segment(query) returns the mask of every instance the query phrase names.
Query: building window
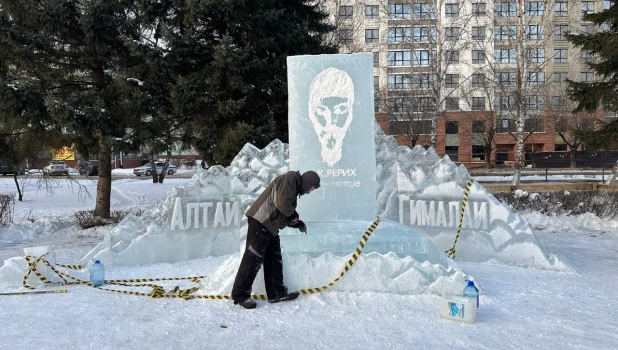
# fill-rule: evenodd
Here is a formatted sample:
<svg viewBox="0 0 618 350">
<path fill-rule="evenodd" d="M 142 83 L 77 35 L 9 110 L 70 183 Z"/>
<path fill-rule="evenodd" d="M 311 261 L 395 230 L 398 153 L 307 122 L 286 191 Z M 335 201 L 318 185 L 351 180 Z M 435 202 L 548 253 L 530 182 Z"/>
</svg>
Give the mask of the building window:
<svg viewBox="0 0 618 350">
<path fill-rule="evenodd" d="M 608 10 L 612 5 L 612 3 L 615 1 L 605 0 L 603 2 L 603 8 L 604 10 Z"/>
<path fill-rule="evenodd" d="M 435 80 L 435 76 L 433 74 L 425 73 L 417 73 L 412 75 L 412 85 L 413 89 L 429 89 L 433 86 L 432 85 Z"/>
<path fill-rule="evenodd" d="M 567 63 L 567 49 L 554 49 L 554 62 L 557 63 Z"/>
<path fill-rule="evenodd" d="M 494 57 L 497 63 L 515 63 L 516 59 L 515 50 L 513 49 L 495 49 L 494 52 Z"/>
<path fill-rule="evenodd" d="M 536 25 L 529 25 L 527 26 L 526 37 L 527 39 L 536 40 L 543 39 L 543 34 L 542 25 L 538 24 Z"/>
<path fill-rule="evenodd" d="M 379 30 L 377 29 L 365 29 L 365 43 L 375 43 L 379 42 Z"/>
<path fill-rule="evenodd" d="M 545 3 L 540 1 L 530 1 L 525 3 L 525 15 L 528 16 L 542 16 L 544 15 L 544 11 Z"/>
<path fill-rule="evenodd" d="M 486 58 L 485 51 L 481 50 L 472 50 L 472 64 L 483 64 L 486 62 Z"/>
<path fill-rule="evenodd" d="M 434 104 L 432 98 L 428 97 L 414 97 L 412 101 L 413 111 L 418 112 L 426 112 L 434 110 Z"/>
<path fill-rule="evenodd" d="M 457 74 L 446 74 L 445 77 L 445 87 L 448 88 L 457 88 L 459 85 L 459 75 Z"/>
<path fill-rule="evenodd" d="M 554 28 L 553 38 L 556 40 L 565 40 L 565 33 L 568 29 L 568 25 L 555 25 Z"/>
<path fill-rule="evenodd" d="M 581 4 L 581 11 L 582 15 L 585 15 L 590 13 L 594 13 L 594 1 L 582 1 Z"/>
<path fill-rule="evenodd" d="M 435 53 L 434 51 L 426 50 L 414 50 L 414 54 L 413 61 L 414 66 L 429 66 Z"/>
<path fill-rule="evenodd" d="M 509 110 L 512 108 L 513 104 L 513 96 L 507 95 L 497 95 L 494 100 L 494 110 L 500 111 Z"/>
<path fill-rule="evenodd" d="M 448 111 L 456 111 L 460 110 L 459 103 L 459 98 L 457 97 L 450 97 L 445 99 L 445 109 Z"/>
<path fill-rule="evenodd" d="M 542 96 L 534 95 L 536 96 L 525 96 L 525 107 L 529 110 L 538 110 L 542 109 L 543 101 Z"/>
<path fill-rule="evenodd" d="M 458 134 L 459 132 L 458 122 L 456 121 L 446 121 L 445 126 L 445 134 Z"/>
<path fill-rule="evenodd" d="M 486 12 L 486 4 L 484 3 L 472 3 L 472 13 L 473 15 L 478 17 L 481 16 L 485 16 Z"/>
<path fill-rule="evenodd" d="M 544 49 L 540 48 L 534 48 L 532 49 L 528 49 L 527 52 L 527 57 L 530 62 L 535 63 L 543 63 L 545 60 L 544 53 Z"/>
<path fill-rule="evenodd" d="M 502 87 L 515 86 L 516 74 L 515 72 L 497 72 L 495 75 L 496 86 Z"/>
<path fill-rule="evenodd" d="M 388 42 L 391 43 L 398 43 L 405 42 L 409 41 L 410 37 L 411 30 L 410 27 L 390 27 L 388 30 Z"/>
<path fill-rule="evenodd" d="M 581 82 L 593 82 L 594 80 L 594 74 L 591 72 L 581 72 Z"/>
<path fill-rule="evenodd" d="M 553 75 L 554 79 L 554 83 L 558 84 L 562 84 L 566 81 L 567 77 L 567 72 L 554 72 Z"/>
<path fill-rule="evenodd" d="M 378 52 L 373 52 L 373 67 L 379 67 L 380 65 L 380 53 Z"/>
<path fill-rule="evenodd" d="M 473 121 L 472 124 L 472 129 L 473 133 L 481 133 L 485 132 L 485 121 L 481 120 L 479 121 Z"/>
<path fill-rule="evenodd" d="M 410 5 L 408 4 L 389 4 L 389 8 L 388 12 L 390 20 L 391 19 L 411 19 L 410 14 L 411 16 L 410 9 Z"/>
<path fill-rule="evenodd" d="M 485 87 L 485 76 L 482 74 L 472 74 L 471 79 L 471 84 L 473 88 L 480 88 Z"/>
<path fill-rule="evenodd" d="M 351 43 L 353 40 L 353 33 L 351 29 L 341 29 L 339 32 L 339 39 L 341 43 L 346 44 Z"/>
<path fill-rule="evenodd" d="M 448 65 L 455 64 L 459 64 L 459 51 L 452 50 L 448 50 L 446 51 L 445 52 L 445 56 L 446 64 Z"/>
<path fill-rule="evenodd" d="M 497 16 L 506 17 L 515 17 L 516 15 L 516 3 L 514 2 L 496 2 L 495 5 L 495 12 Z"/>
<path fill-rule="evenodd" d="M 472 40 L 481 41 L 486 39 L 486 28 L 485 26 L 482 26 L 478 27 L 472 27 L 471 34 Z"/>
<path fill-rule="evenodd" d="M 392 52 L 388 52 L 388 66 L 410 66 L 410 52 L 408 51 L 390 51 Z"/>
<path fill-rule="evenodd" d="M 413 6 L 413 17 L 416 19 L 431 19 L 435 18 L 436 12 L 435 4 L 421 3 L 415 3 Z"/>
<path fill-rule="evenodd" d="M 564 96 L 553 96 L 553 108 L 556 109 L 565 109 L 567 104 L 567 98 Z"/>
<path fill-rule="evenodd" d="M 379 14 L 378 11 L 378 5 L 368 5 L 366 6 L 365 7 L 365 19 L 369 20 L 373 20 L 378 19 Z"/>
<path fill-rule="evenodd" d="M 582 24 L 581 27 L 581 33 L 593 33 L 594 31 L 594 26 L 592 25 L 586 24 Z"/>
<path fill-rule="evenodd" d="M 459 4 L 457 3 L 446 3 L 445 6 L 445 17 L 458 17 L 459 13 Z"/>
<path fill-rule="evenodd" d="M 594 61 L 595 55 L 587 51 L 581 51 L 580 54 L 580 60 L 584 62 L 590 62 Z"/>
<path fill-rule="evenodd" d="M 568 9 L 567 7 L 568 3 L 566 2 L 555 2 L 554 5 L 554 15 L 557 17 L 566 17 L 568 14 Z"/>
<path fill-rule="evenodd" d="M 342 20 L 351 20 L 353 17 L 353 6 L 339 6 L 339 19 Z"/>
<path fill-rule="evenodd" d="M 431 40 L 435 40 L 436 31 L 436 27 L 414 27 L 412 37 L 414 42 L 428 42 Z"/>
<path fill-rule="evenodd" d="M 565 144 L 555 144 L 554 148 L 555 148 L 554 152 L 566 152 L 567 150 L 567 145 Z"/>
<path fill-rule="evenodd" d="M 472 97 L 472 104 L 471 109 L 474 110 L 485 110 L 485 98 L 483 97 Z"/>
<path fill-rule="evenodd" d="M 388 77 L 388 89 L 397 90 L 401 90 L 410 89 L 410 75 L 408 74 L 389 74 Z"/>
<path fill-rule="evenodd" d="M 408 111 L 410 102 L 407 98 L 400 97 L 398 98 L 394 98 L 388 99 L 387 104 L 388 109 L 392 113 L 400 113 Z"/>
<path fill-rule="evenodd" d="M 458 151 L 459 147 L 457 146 L 445 146 L 445 151 L 446 155 L 448 155 L 451 161 L 458 161 Z"/>
<path fill-rule="evenodd" d="M 459 37 L 460 29 L 459 27 L 446 27 L 445 38 L 446 41 L 457 41 Z"/>
<path fill-rule="evenodd" d="M 374 76 L 374 91 L 375 91 L 379 90 L 379 76 Z"/>
<path fill-rule="evenodd" d="M 532 118 L 526 119 L 524 125 L 524 131 L 527 132 L 543 132 L 544 130 L 543 123 L 543 119 L 541 118 L 534 117 Z"/>
<path fill-rule="evenodd" d="M 540 86 L 544 84 L 545 79 L 544 72 L 528 72 L 527 75 L 526 85 L 529 86 Z"/>
<path fill-rule="evenodd" d="M 516 39 L 516 26 L 512 25 L 508 25 L 510 26 L 495 26 L 494 29 L 494 39 L 497 40 L 505 40 Z"/>
</svg>

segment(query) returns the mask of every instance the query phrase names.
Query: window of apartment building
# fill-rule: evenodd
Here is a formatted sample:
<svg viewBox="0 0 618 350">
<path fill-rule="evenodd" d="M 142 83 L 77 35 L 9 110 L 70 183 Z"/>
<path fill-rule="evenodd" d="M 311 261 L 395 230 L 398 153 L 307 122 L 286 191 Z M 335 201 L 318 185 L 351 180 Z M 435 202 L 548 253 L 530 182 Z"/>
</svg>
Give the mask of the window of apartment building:
<svg viewBox="0 0 618 350">
<path fill-rule="evenodd" d="M 429 120 L 414 120 L 412 123 L 414 130 L 419 134 L 430 134 L 431 132 L 431 121 Z"/>
<path fill-rule="evenodd" d="M 554 149 L 555 152 L 563 152 L 567 151 L 567 145 L 565 144 L 555 144 Z"/>
<path fill-rule="evenodd" d="M 580 78 L 581 82 L 593 82 L 594 80 L 594 76 L 593 72 L 581 72 L 580 74 Z"/>
<path fill-rule="evenodd" d="M 445 154 L 448 155 L 451 161 L 458 161 L 459 146 L 445 146 Z"/>
<path fill-rule="evenodd" d="M 472 3 L 472 12 L 473 16 L 478 16 L 476 17 L 485 16 L 486 14 L 486 4 L 484 3 Z"/>
<path fill-rule="evenodd" d="M 544 72 L 528 72 L 527 74 L 526 85 L 529 86 L 540 86 L 544 84 L 545 78 Z"/>
<path fill-rule="evenodd" d="M 471 34 L 472 40 L 477 40 L 477 41 L 486 39 L 486 27 L 484 26 L 480 26 L 478 27 L 472 27 Z"/>
<path fill-rule="evenodd" d="M 387 85 L 388 89 L 397 90 L 411 89 L 410 88 L 410 81 L 411 79 L 410 74 L 389 74 L 388 77 L 388 83 Z"/>
<path fill-rule="evenodd" d="M 412 37 L 414 42 L 429 42 L 430 40 L 434 41 L 436 36 L 436 28 L 434 27 L 415 27 L 417 26 L 413 27 L 413 32 Z"/>
<path fill-rule="evenodd" d="M 432 85 L 435 80 L 435 76 L 434 74 L 426 73 L 416 73 L 412 75 L 412 85 L 413 89 L 429 89 L 433 86 Z"/>
<path fill-rule="evenodd" d="M 593 61 L 595 57 L 594 54 L 591 53 L 587 51 L 581 51 L 580 54 L 580 60 L 584 62 L 591 62 Z"/>
<path fill-rule="evenodd" d="M 509 110 L 512 109 L 513 104 L 514 100 L 514 97 L 509 95 L 496 95 L 494 101 L 494 110 L 499 111 Z"/>
<path fill-rule="evenodd" d="M 434 109 L 434 105 L 433 100 L 431 97 L 422 96 L 420 97 L 413 97 L 412 102 L 412 107 L 413 111 L 418 112 L 424 112 L 431 111 Z"/>
<path fill-rule="evenodd" d="M 472 132 L 475 133 L 481 133 L 485 132 L 485 121 L 481 120 L 477 121 L 473 121 L 472 124 Z"/>
<path fill-rule="evenodd" d="M 513 49 L 508 48 L 504 49 L 505 48 L 501 49 L 495 49 L 494 52 L 494 57 L 497 63 L 515 63 L 516 59 L 515 50 Z"/>
<path fill-rule="evenodd" d="M 436 12 L 435 4 L 423 3 L 415 3 L 413 6 L 413 17 L 416 19 L 431 19 L 435 18 Z"/>
<path fill-rule="evenodd" d="M 411 32 L 411 28 L 409 27 L 389 27 L 388 30 L 388 37 L 387 39 L 389 43 L 395 43 L 408 42 L 410 38 Z"/>
<path fill-rule="evenodd" d="M 486 55 L 484 50 L 473 50 L 471 51 L 472 55 L 472 64 L 484 64 L 486 61 Z"/>
<path fill-rule="evenodd" d="M 495 12 L 497 16 L 508 17 L 515 17 L 516 15 L 516 4 L 513 0 L 512 2 L 496 2 L 495 5 Z"/>
<path fill-rule="evenodd" d="M 410 66 L 410 51 L 391 51 L 389 52 L 388 53 L 388 66 Z"/>
<path fill-rule="evenodd" d="M 528 25 L 527 28 L 526 33 L 526 37 L 527 39 L 536 40 L 543 39 L 543 28 L 541 24 L 538 24 L 534 25 Z"/>
<path fill-rule="evenodd" d="M 483 145 L 472 145 L 472 157 L 474 158 L 478 158 L 478 160 L 484 161 L 485 159 L 485 146 Z"/>
<path fill-rule="evenodd" d="M 539 117 L 532 117 L 527 119 L 526 118 L 524 125 L 524 131 L 527 132 L 543 132 L 544 130 L 543 119 Z"/>
<path fill-rule="evenodd" d="M 566 2 L 555 2 L 554 5 L 554 16 L 559 17 L 566 17 L 568 14 L 568 6 L 567 8 L 568 3 Z"/>
<path fill-rule="evenodd" d="M 512 25 L 508 25 L 510 26 L 495 26 L 494 29 L 494 39 L 497 40 L 503 40 L 516 39 L 516 26 Z"/>
<path fill-rule="evenodd" d="M 446 3 L 445 6 L 445 17 L 458 17 L 459 13 L 459 4 L 457 3 Z"/>
<path fill-rule="evenodd" d="M 374 91 L 380 90 L 379 89 L 379 76 L 374 76 Z"/>
<path fill-rule="evenodd" d="M 515 131 L 515 123 L 508 119 L 502 119 L 498 121 L 498 131 L 499 133 L 503 133 L 511 131 Z"/>
<path fill-rule="evenodd" d="M 556 40 L 565 40 L 565 33 L 568 29 L 568 25 L 554 25 L 554 29 L 553 38 Z"/>
<path fill-rule="evenodd" d="M 378 52 L 373 52 L 373 67 L 379 67 L 380 65 L 380 53 Z"/>
<path fill-rule="evenodd" d="M 515 86 L 516 77 L 516 73 L 514 72 L 497 72 L 495 75 L 495 82 L 496 86 L 502 87 Z"/>
<path fill-rule="evenodd" d="M 525 96 L 524 103 L 525 103 L 525 107 L 529 110 L 538 110 L 542 109 L 543 101 L 542 96 L 535 95 L 533 96 Z"/>
<path fill-rule="evenodd" d="M 366 5 L 365 8 L 365 19 L 369 20 L 373 20 L 378 19 L 379 15 L 379 10 L 378 5 Z"/>
<path fill-rule="evenodd" d="M 458 27 L 446 27 L 445 34 L 445 40 L 448 41 L 457 41 L 459 38 L 460 28 Z"/>
<path fill-rule="evenodd" d="M 533 48 L 527 50 L 527 57 L 530 62 L 535 63 L 543 63 L 545 60 L 544 49 L 542 48 Z"/>
<path fill-rule="evenodd" d="M 553 75 L 554 79 L 554 83 L 559 84 L 564 84 L 567 78 L 567 72 L 554 72 Z"/>
<path fill-rule="evenodd" d="M 459 126 L 457 121 L 446 121 L 445 126 L 445 134 L 458 134 L 459 132 Z"/>
<path fill-rule="evenodd" d="M 340 42 L 344 44 L 351 43 L 353 40 L 353 31 L 350 29 L 340 29 L 338 35 Z"/>
<path fill-rule="evenodd" d="M 379 29 L 365 29 L 365 43 L 375 43 L 379 42 Z"/>
<path fill-rule="evenodd" d="M 398 98 L 391 98 L 387 100 L 387 106 L 390 112 L 393 113 L 400 113 L 408 111 L 410 102 L 408 98 L 400 97 L 396 97 Z"/>
<path fill-rule="evenodd" d="M 445 109 L 448 111 L 455 111 L 460 110 L 459 103 L 459 98 L 457 97 L 450 97 L 445 99 Z"/>
<path fill-rule="evenodd" d="M 353 17 L 353 6 L 339 6 L 339 19 L 342 20 L 351 20 Z"/>
<path fill-rule="evenodd" d="M 594 1 L 582 1 L 581 4 L 581 11 L 582 15 L 588 14 L 590 13 L 594 13 Z"/>
<path fill-rule="evenodd" d="M 603 9 L 605 10 L 609 9 L 614 1 L 604 0 L 603 3 Z"/>
<path fill-rule="evenodd" d="M 544 14 L 545 6 L 545 2 L 541 1 L 529 1 L 525 3 L 525 15 L 528 16 L 543 16 Z"/>
<path fill-rule="evenodd" d="M 590 33 L 594 32 L 594 25 L 586 24 L 582 24 L 581 27 L 581 32 L 584 33 Z"/>
<path fill-rule="evenodd" d="M 471 110 L 485 110 L 485 98 L 483 97 L 472 97 L 472 101 Z"/>
<path fill-rule="evenodd" d="M 561 49 L 554 49 L 554 63 L 567 63 L 567 58 L 568 50 L 563 48 Z"/>
<path fill-rule="evenodd" d="M 434 57 L 435 53 L 434 51 L 426 50 L 414 50 L 413 61 L 414 66 L 427 66 L 433 61 L 432 57 L 433 55 Z"/>
<path fill-rule="evenodd" d="M 567 105 L 567 98 L 564 96 L 554 96 L 553 95 L 552 100 L 553 109 L 565 109 Z"/>
<path fill-rule="evenodd" d="M 459 64 L 459 51 L 453 50 L 448 50 L 446 51 L 445 52 L 445 56 L 446 64 L 448 65 L 455 64 Z"/>
<path fill-rule="evenodd" d="M 390 19 L 411 19 L 410 4 L 389 4 L 388 10 L 388 14 Z"/>
<path fill-rule="evenodd" d="M 445 77 L 445 87 L 448 88 L 457 88 L 459 85 L 459 74 L 446 74 Z"/>
<path fill-rule="evenodd" d="M 471 75 L 471 86 L 474 88 L 480 88 L 485 87 L 485 76 L 482 74 L 477 73 Z"/>
</svg>

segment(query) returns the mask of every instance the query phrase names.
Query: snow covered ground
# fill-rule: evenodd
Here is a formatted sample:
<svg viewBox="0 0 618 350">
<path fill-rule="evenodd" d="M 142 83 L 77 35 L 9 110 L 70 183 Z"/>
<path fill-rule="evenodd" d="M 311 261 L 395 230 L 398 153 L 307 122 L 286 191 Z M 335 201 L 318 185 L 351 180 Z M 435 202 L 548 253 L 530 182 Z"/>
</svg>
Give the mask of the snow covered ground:
<svg viewBox="0 0 618 350">
<path fill-rule="evenodd" d="M 82 286 L 71 286 L 68 293 L 55 295 L 1 296 L 0 307 L 3 327 L 0 333 L 0 349 L 152 349 L 167 348 L 190 349 L 303 349 L 307 348 L 372 349 L 515 349 L 526 348 L 549 349 L 618 349 L 618 320 L 615 315 L 618 280 L 618 220 L 608 220 L 590 215 L 548 217 L 535 212 L 522 215 L 532 226 L 538 239 L 554 253 L 562 255 L 576 271 L 571 273 L 555 272 L 493 264 L 457 262 L 485 288 L 475 324 L 465 324 L 439 318 L 439 295 L 414 296 L 372 293 L 328 292 L 300 298 L 291 302 L 275 304 L 259 302 L 256 310 L 246 310 L 233 306 L 231 301 L 154 299 L 109 293 Z M 16 204 L 16 225 L 11 229 L 0 229 L 0 261 L 23 254 L 24 246 L 56 245 L 57 263 L 75 263 L 99 242 L 110 227 L 81 230 L 73 225 L 74 211 L 93 209 L 97 179 L 70 184 L 67 180 L 56 180 L 46 185 L 32 178 L 25 186 L 25 202 Z M 125 210 L 144 207 L 163 199 L 170 187 L 185 185 L 191 179 L 168 177 L 162 185 L 139 179 L 114 180 L 112 192 L 112 210 Z M 228 258 L 214 257 L 186 262 L 108 269 L 106 277 L 110 279 L 209 275 Z M 14 193 L 15 189 L 11 178 L 0 178 L 0 193 Z M 0 284 L 0 292 L 22 290 L 14 286 Z M 86 278 L 85 273 L 76 272 L 77 277 Z M 192 283 L 182 283 L 183 288 L 192 287 Z M 32 224 L 27 218 L 38 219 Z"/>
</svg>

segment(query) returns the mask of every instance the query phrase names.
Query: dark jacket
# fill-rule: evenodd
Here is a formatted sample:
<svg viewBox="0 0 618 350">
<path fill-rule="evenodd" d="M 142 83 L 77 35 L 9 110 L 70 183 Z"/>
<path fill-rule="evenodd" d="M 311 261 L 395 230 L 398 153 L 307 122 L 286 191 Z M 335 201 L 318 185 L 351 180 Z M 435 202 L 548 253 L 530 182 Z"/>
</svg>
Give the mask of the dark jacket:
<svg viewBox="0 0 618 350">
<path fill-rule="evenodd" d="M 289 225 L 294 218 L 299 218 L 295 210 L 297 206 L 297 199 L 302 189 L 302 182 L 300 173 L 296 171 L 290 171 L 274 179 L 261 194 L 247 211 L 244 215 L 256 219 L 266 227 L 272 235 L 276 236 L 279 230 Z"/>
</svg>

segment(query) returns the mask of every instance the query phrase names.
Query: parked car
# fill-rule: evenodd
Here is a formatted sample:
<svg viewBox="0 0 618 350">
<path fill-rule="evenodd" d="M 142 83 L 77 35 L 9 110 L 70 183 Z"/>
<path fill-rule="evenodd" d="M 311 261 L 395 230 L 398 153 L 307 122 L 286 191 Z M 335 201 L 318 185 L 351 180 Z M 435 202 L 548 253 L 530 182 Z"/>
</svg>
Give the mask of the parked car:
<svg viewBox="0 0 618 350">
<path fill-rule="evenodd" d="M 98 168 L 98 160 L 92 160 L 85 162 L 86 161 L 81 161 L 78 165 L 79 174 L 81 175 L 94 176 L 98 176 L 99 171 Z"/>
<path fill-rule="evenodd" d="M 69 171 L 67 166 L 65 162 L 63 161 L 51 161 L 48 165 L 43 168 L 43 174 L 48 175 L 68 175 Z"/>
<path fill-rule="evenodd" d="M 5 175 L 17 173 L 19 175 L 23 175 L 25 174 L 25 170 L 22 166 L 17 169 L 13 169 L 15 168 L 11 167 L 3 161 L 0 161 L 0 173 L 1 175 Z"/>
<path fill-rule="evenodd" d="M 136 168 L 135 167 L 133 171 L 134 175 L 139 176 L 143 175 L 148 176 L 152 175 L 152 168 L 150 164 L 146 164 Z M 178 170 L 176 166 L 172 164 L 169 164 L 167 172 L 168 175 L 172 175 L 175 174 Z M 158 174 L 160 175 L 163 169 L 164 165 L 164 163 L 159 163 L 159 162 L 154 164 Z"/>
</svg>

